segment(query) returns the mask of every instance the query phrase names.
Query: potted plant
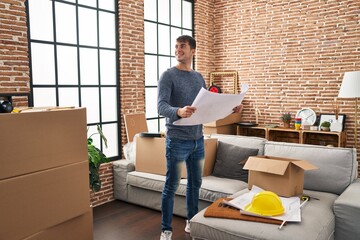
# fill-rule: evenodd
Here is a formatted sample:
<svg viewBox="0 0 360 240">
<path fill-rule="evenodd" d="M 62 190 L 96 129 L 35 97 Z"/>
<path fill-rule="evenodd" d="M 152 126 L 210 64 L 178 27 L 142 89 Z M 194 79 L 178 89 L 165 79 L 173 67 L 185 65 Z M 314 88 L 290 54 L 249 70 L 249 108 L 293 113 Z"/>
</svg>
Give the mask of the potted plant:
<svg viewBox="0 0 360 240">
<path fill-rule="evenodd" d="M 322 122 L 320 126 L 321 128 L 321 130 L 325 131 L 329 131 L 330 129 L 331 123 L 329 121 L 326 121 Z"/>
<path fill-rule="evenodd" d="M 281 117 L 280 118 L 282 121 L 284 125 L 284 128 L 290 128 L 290 124 L 292 117 L 291 118 L 291 113 L 287 112 L 289 113 L 283 113 Z"/>
<path fill-rule="evenodd" d="M 88 149 L 89 172 L 89 183 L 90 189 L 91 189 L 95 192 L 99 191 L 101 188 L 101 182 L 99 174 L 99 169 L 101 164 L 109 161 L 108 159 L 102 151 L 93 145 L 93 141 L 92 137 L 95 135 L 99 134 L 104 143 L 107 149 L 107 140 L 102 131 L 102 130 L 98 124 L 97 126 L 97 133 L 94 133 L 88 137 L 87 141 Z"/>
</svg>

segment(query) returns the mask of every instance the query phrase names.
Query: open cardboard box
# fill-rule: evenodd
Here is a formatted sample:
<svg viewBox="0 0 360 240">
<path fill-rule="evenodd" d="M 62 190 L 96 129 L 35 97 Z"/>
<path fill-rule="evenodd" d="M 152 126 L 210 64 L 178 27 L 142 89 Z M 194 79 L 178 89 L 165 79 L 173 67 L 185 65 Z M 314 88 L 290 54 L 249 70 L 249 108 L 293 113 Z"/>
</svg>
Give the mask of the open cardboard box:
<svg viewBox="0 0 360 240">
<path fill-rule="evenodd" d="M 237 133 L 237 126 L 234 124 L 241 121 L 241 113 L 234 113 L 230 114 L 226 117 L 222 119 L 212 122 L 204 124 L 203 125 L 203 130 L 204 134 L 225 134 L 236 135 Z"/>
<path fill-rule="evenodd" d="M 241 112 L 239 113 L 232 113 L 230 114 L 226 117 L 222 119 L 208 123 L 203 124 L 204 127 L 218 127 L 226 125 L 228 125 L 240 122 L 241 120 Z"/>
<path fill-rule="evenodd" d="M 272 191 L 277 194 L 284 197 L 288 197 L 295 196 L 299 195 L 303 193 L 304 179 L 304 171 L 317 169 L 317 167 L 303 160 L 292 159 L 269 156 L 250 156 L 247 161 L 243 168 L 249 170 L 248 187 L 250 190 L 253 185 L 255 185 L 265 190 Z"/>
<path fill-rule="evenodd" d="M 237 133 L 237 126 L 234 124 L 229 124 L 231 125 L 227 125 L 216 127 L 210 127 L 204 126 L 203 129 L 203 133 L 206 134 L 221 134 L 236 135 Z"/>
<path fill-rule="evenodd" d="M 166 169 L 165 142 L 166 138 L 162 137 L 144 137 L 136 136 L 136 158 L 135 163 L 136 167 L 136 171 L 144 172 L 162 175 L 166 175 Z M 129 142 L 132 141 L 135 134 L 147 131 L 147 126 L 146 121 L 145 114 L 129 114 L 124 116 L 125 120 L 125 125 Z M 211 174 L 213 169 L 214 162 L 216 158 L 217 143 L 217 139 L 208 139 L 204 138 L 205 152 L 205 159 L 203 171 L 203 175 L 206 176 Z M 182 178 L 186 178 L 186 168 L 184 163 L 181 175 Z"/>
</svg>

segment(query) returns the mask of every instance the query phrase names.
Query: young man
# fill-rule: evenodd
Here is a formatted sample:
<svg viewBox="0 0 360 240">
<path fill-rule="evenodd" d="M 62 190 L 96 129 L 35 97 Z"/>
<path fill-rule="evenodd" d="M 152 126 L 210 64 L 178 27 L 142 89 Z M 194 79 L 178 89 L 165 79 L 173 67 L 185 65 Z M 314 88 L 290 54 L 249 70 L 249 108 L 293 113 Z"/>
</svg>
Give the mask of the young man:
<svg viewBox="0 0 360 240">
<path fill-rule="evenodd" d="M 175 192 L 178 188 L 181 176 L 181 168 L 184 162 L 186 163 L 187 177 L 186 202 L 187 208 L 186 232 L 190 232 L 189 220 L 198 212 L 198 205 L 199 191 L 202 181 L 201 175 L 204 157 L 204 142 L 202 129 L 202 125 L 186 126 L 179 126 L 173 125 L 173 122 L 181 118 L 189 118 L 197 109 L 190 106 L 202 87 L 205 87 L 205 82 L 201 74 L 191 69 L 191 67 L 196 48 L 196 41 L 190 36 L 185 35 L 177 38 L 175 48 L 175 56 L 178 64 L 164 72 L 160 78 L 158 85 L 158 113 L 166 118 L 167 135 L 166 140 L 166 156 L 167 166 L 166 179 L 162 195 L 162 228 L 161 239 L 171 239 L 172 231 L 172 220 Z"/>
<path fill-rule="evenodd" d="M 164 72 L 160 78 L 158 85 L 158 114 L 166 117 L 167 136 L 166 137 L 166 156 L 167 166 L 166 179 L 162 195 L 162 227 L 161 240 L 171 239 L 172 233 L 172 226 L 171 228 L 175 192 L 179 185 L 183 163 L 186 162 L 187 178 L 186 198 L 187 212 L 187 217 L 185 231 L 189 233 L 190 229 L 189 221 L 198 211 L 198 205 L 199 191 L 202 181 L 202 171 L 204 159 L 204 143 L 202 125 L 184 126 L 173 125 L 173 122 L 181 118 L 189 118 L 197 109 L 191 106 L 200 89 L 205 86 L 205 82 L 201 74 L 195 71 L 191 68 L 192 62 L 196 49 L 196 41 L 190 36 L 184 35 L 177 38 L 175 48 L 175 56 L 178 64 Z M 241 111 L 241 104 L 233 109 L 234 113 Z"/>
</svg>

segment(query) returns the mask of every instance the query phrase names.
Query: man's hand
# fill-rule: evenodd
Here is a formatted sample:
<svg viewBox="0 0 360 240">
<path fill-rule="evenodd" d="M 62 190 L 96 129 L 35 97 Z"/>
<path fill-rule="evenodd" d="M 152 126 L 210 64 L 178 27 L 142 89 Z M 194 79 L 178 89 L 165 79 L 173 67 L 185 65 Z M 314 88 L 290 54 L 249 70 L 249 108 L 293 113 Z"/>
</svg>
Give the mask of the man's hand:
<svg viewBox="0 0 360 240">
<path fill-rule="evenodd" d="M 188 106 L 184 106 L 186 107 L 180 108 L 177 110 L 177 115 L 182 118 L 187 118 L 191 117 L 191 116 L 196 110 L 196 108 L 194 107 Z"/>
<path fill-rule="evenodd" d="M 240 113 L 242 111 L 243 105 L 242 104 L 235 107 L 232 109 L 234 113 Z"/>
</svg>

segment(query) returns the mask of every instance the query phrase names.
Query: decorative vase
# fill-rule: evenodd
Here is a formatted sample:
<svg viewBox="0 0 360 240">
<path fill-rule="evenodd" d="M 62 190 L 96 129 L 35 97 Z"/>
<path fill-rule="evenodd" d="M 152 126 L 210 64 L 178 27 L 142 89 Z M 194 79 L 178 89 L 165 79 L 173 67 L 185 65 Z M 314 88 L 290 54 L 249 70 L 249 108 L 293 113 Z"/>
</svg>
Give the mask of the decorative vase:
<svg viewBox="0 0 360 240">
<path fill-rule="evenodd" d="M 284 129 L 285 128 L 290 128 L 290 122 L 283 122 Z"/>
<path fill-rule="evenodd" d="M 321 130 L 324 131 L 330 131 L 330 128 L 328 127 L 322 127 L 321 125 Z"/>
</svg>

